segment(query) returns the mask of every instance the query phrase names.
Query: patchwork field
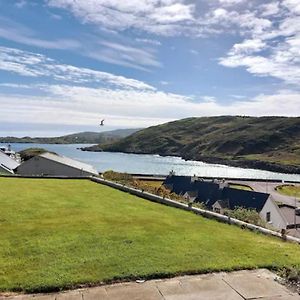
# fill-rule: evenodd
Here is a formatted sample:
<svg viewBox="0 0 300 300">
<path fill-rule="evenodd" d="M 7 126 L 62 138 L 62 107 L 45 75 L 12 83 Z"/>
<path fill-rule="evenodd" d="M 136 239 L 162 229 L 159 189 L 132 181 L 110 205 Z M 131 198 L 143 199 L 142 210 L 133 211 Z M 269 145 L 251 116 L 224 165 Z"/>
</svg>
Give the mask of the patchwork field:
<svg viewBox="0 0 300 300">
<path fill-rule="evenodd" d="M 293 266 L 300 267 L 300 249 L 298 245 L 283 242 L 278 239 L 265 236 L 197 216 L 191 213 L 150 202 L 128 194 L 85 180 L 60 180 L 0 178 L 0 291 L 48 291 L 68 288 L 84 284 L 95 284 L 120 279 L 146 278 L 188 273 L 199 273 L 211 271 L 264 267 L 275 268 Z"/>
</svg>

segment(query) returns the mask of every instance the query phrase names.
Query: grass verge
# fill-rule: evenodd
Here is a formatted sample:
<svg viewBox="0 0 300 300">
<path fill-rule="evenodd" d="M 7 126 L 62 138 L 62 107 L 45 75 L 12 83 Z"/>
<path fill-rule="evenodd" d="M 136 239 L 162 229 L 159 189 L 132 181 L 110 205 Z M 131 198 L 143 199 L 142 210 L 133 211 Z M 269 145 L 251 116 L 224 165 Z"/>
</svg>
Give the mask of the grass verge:
<svg viewBox="0 0 300 300">
<path fill-rule="evenodd" d="M 230 189 L 231 188 L 250 191 L 254 190 L 249 186 L 247 185 L 236 184 L 229 184 Z"/>
<path fill-rule="evenodd" d="M 276 191 L 280 193 L 281 194 L 293 197 L 300 198 L 300 186 L 290 185 L 282 185 L 277 187 L 276 186 Z"/>
</svg>

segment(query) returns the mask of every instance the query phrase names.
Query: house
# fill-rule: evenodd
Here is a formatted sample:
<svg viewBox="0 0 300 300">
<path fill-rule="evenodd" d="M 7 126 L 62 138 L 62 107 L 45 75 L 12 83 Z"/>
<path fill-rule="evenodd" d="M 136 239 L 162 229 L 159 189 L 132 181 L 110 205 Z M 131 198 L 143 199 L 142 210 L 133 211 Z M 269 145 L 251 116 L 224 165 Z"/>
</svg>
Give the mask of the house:
<svg viewBox="0 0 300 300">
<path fill-rule="evenodd" d="M 98 175 L 98 172 L 91 166 L 87 164 L 74 160 L 70 158 L 58 155 L 51 153 L 47 152 L 40 155 L 34 157 L 22 163 L 17 169 L 17 174 L 23 175 L 46 176 L 59 176 L 82 177 L 87 176 Z"/>
<path fill-rule="evenodd" d="M 267 203 L 260 214 L 265 216 L 265 220 L 273 227 L 280 230 L 285 229 L 289 235 L 292 235 L 300 238 L 300 209 L 294 206 L 286 204 L 278 204 L 272 205 L 272 203 Z"/>
<path fill-rule="evenodd" d="M 279 204 L 279 209 L 286 223 L 286 229 L 300 228 L 300 208 L 295 207 L 290 205 L 284 204 Z"/>
<path fill-rule="evenodd" d="M 231 188 L 224 182 L 219 183 L 219 182 L 212 180 L 200 180 L 194 177 L 178 176 L 172 174 L 167 177 L 164 183 L 165 187 L 176 193 L 184 196 L 187 200 L 204 204 L 206 208 L 222 214 L 228 209 L 232 210 L 237 207 L 241 207 L 247 209 L 252 209 L 258 212 L 261 218 L 272 227 L 275 229 L 280 230 L 284 229 L 288 231 L 288 234 L 300 237 L 300 208 L 298 209 L 292 206 L 284 204 L 279 205 L 275 202 L 270 194 L 252 191 L 242 190 Z"/>
<path fill-rule="evenodd" d="M 222 201 L 217 204 L 221 207 L 226 208 L 232 210 L 237 207 L 241 207 L 249 209 L 253 209 L 259 212 L 262 210 L 266 202 L 270 196 L 269 194 L 252 191 L 241 190 L 228 187 L 224 187 L 219 194 L 220 200 L 215 202 Z M 218 205 L 214 202 L 213 207 L 215 207 Z"/>
<path fill-rule="evenodd" d="M 0 174 L 14 174 L 14 170 L 21 164 L 6 154 L 2 151 L 0 149 Z"/>
<path fill-rule="evenodd" d="M 192 190 L 197 192 L 197 198 L 196 196 L 195 202 L 200 202 L 204 204 L 208 209 L 212 209 L 212 205 L 218 200 L 222 200 L 222 192 L 223 190 L 217 182 L 213 181 L 195 180 L 192 186 Z"/>
<path fill-rule="evenodd" d="M 17 153 L 11 149 L 11 145 L 6 146 L 8 147 L 4 146 L 0 146 L 0 151 L 1 151 L 11 158 L 15 160 L 19 163 L 21 163 L 21 157 L 19 153 Z"/>
<path fill-rule="evenodd" d="M 191 186 L 192 180 L 191 182 L 191 177 L 187 176 L 181 176 L 169 175 L 165 180 L 163 184 L 166 188 L 170 190 L 170 191 L 179 195 L 184 195 L 186 192 L 191 190 Z"/>
</svg>

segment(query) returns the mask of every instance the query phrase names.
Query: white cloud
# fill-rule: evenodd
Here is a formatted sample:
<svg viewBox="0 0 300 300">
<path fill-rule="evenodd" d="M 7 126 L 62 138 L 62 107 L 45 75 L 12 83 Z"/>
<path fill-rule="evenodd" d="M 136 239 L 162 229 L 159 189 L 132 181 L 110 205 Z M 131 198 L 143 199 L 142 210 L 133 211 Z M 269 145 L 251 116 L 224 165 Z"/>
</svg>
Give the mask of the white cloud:
<svg viewBox="0 0 300 300">
<path fill-rule="evenodd" d="M 282 3 L 283 6 L 285 6 L 291 11 L 297 14 L 300 14 L 300 4 L 298 0 L 283 0 Z"/>
<path fill-rule="evenodd" d="M 253 74 L 261 76 L 272 76 L 290 82 L 299 80 L 291 80 L 291 76 L 297 75 L 295 60 L 287 62 L 285 66 L 280 62 L 282 57 L 295 55 L 296 59 L 300 54 L 288 49 L 289 44 L 288 39 L 298 39 L 300 35 L 300 5 L 298 0 L 251 1 L 241 0 L 215 0 L 209 1 L 208 5 L 204 5 L 205 1 L 177 0 L 133 0 L 129 1 L 107 0 L 48 0 L 48 6 L 67 10 L 84 23 L 90 23 L 103 30 L 112 30 L 118 32 L 125 32 L 129 30 L 134 34 L 148 33 L 152 35 L 171 36 L 183 35 L 197 37 L 204 37 L 226 33 L 241 39 L 240 44 L 234 44 L 227 57 L 222 57 L 220 61 L 222 65 L 232 67 L 241 66 Z M 140 57 L 137 51 L 131 52 L 123 48 L 119 56 L 118 49 L 109 47 L 104 50 L 88 52 L 90 57 L 108 62 L 145 70 L 150 66 L 157 67 L 159 63 L 152 52 L 145 49 L 141 59 L 134 59 Z M 263 62 L 268 67 L 264 73 L 258 66 L 247 64 Z M 285 77 L 283 68 L 290 69 Z M 140 39 L 140 41 L 147 43 L 148 39 Z M 291 53 L 284 55 L 282 49 Z M 258 52 L 264 52 L 259 55 L 252 56 Z"/>
<path fill-rule="evenodd" d="M 250 115 L 254 116 L 271 115 L 298 116 L 300 113 L 299 94 L 292 91 L 282 91 L 269 95 L 259 95 L 251 99 L 240 99 L 231 103 L 221 104 L 213 96 L 202 96 L 200 102 L 195 98 L 158 91 L 144 90 L 127 90 L 121 89 L 115 90 L 104 88 L 90 88 L 79 86 L 55 85 L 45 85 L 37 87 L 47 93 L 47 97 L 42 97 L 23 95 L 0 95 L 1 108 L 0 119 L 4 122 L 15 122 L 43 124 L 72 125 L 92 126 L 98 124 L 99 115 L 105 117 L 109 126 L 128 127 L 145 127 L 181 118 L 192 116 L 237 115 Z M 17 87 L 12 87 L 15 91 Z"/>
<path fill-rule="evenodd" d="M 216 103 L 217 101 L 217 99 L 216 98 L 212 96 L 207 96 L 207 95 L 205 96 L 201 96 L 201 98 L 204 102 L 209 103 Z"/>
<path fill-rule="evenodd" d="M 298 64 L 294 64 L 288 61 L 292 59 L 289 55 L 289 53 L 285 53 L 285 51 L 281 52 L 278 52 L 268 58 L 261 56 L 234 55 L 224 58 L 220 59 L 220 64 L 229 67 L 233 68 L 238 67 L 245 67 L 248 72 L 258 76 L 270 76 L 278 78 L 283 80 L 291 84 L 300 84 L 300 70 Z"/>
<path fill-rule="evenodd" d="M 246 1 L 247 0 L 219 0 L 220 3 L 224 5 L 233 5 L 242 3 Z"/>
<path fill-rule="evenodd" d="M 157 40 L 142 38 L 138 38 L 134 39 L 138 42 L 139 42 L 152 45 L 156 46 L 160 46 L 161 44 L 161 42 Z"/>
<path fill-rule="evenodd" d="M 278 2 L 274 1 L 276 2 L 272 2 L 265 4 L 261 5 L 258 9 L 262 11 L 261 13 L 261 16 L 266 17 L 275 15 L 279 13 L 280 11 L 279 2 Z"/>
<path fill-rule="evenodd" d="M 18 8 L 22 8 L 28 3 L 24 0 L 19 0 L 21 1 L 17 1 L 15 4 L 16 7 Z"/>
<path fill-rule="evenodd" d="M 239 44 L 235 44 L 232 48 L 229 53 L 229 55 L 250 54 L 261 51 L 262 50 L 266 48 L 266 43 L 258 39 L 248 39 L 250 40 L 245 40 L 241 43 Z"/>
<path fill-rule="evenodd" d="M 199 55 L 199 51 L 198 51 L 194 49 L 190 49 L 189 52 L 194 55 Z"/>
<path fill-rule="evenodd" d="M 76 83 L 86 84 L 97 83 L 125 88 L 144 89 L 154 90 L 154 88 L 147 84 L 141 81 L 111 74 L 112 73 L 103 72 L 86 68 L 79 68 L 75 66 L 63 64 L 60 64 L 54 60 L 43 55 L 16 49 L 4 47 L 0 47 L 0 69 L 3 70 L 15 73 L 22 76 L 37 77 L 41 78 L 45 77 L 49 77 L 55 80 Z"/>
<path fill-rule="evenodd" d="M 280 3 L 278 1 L 260 5 L 256 11 L 247 14 L 260 14 L 265 18 L 252 18 L 252 24 L 250 19 L 244 15 L 239 15 L 240 20 L 244 20 L 244 24 L 239 25 L 243 29 L 248 26 L 247 31 L 243 31 L 243 36 L 244 40 L 240 43 L 233 46 L 226 56 L 221 58 L 219 61 L 221 65 L 232 68 L 239 67 L 245 67 L 248 72 L 257 76 L 269 76 L 277 78 L 289 84 L 299 85 L 300 81 L 300 20 L 299 1 L 285 0 Z M 276 19 L 269 20 L 264 17 L 273 15 L 276 14 Z M 279 11 L 279 6 L 282 9 Z"/>
<path fill-rule="evenodd" d="M 109 30 L 119 30 L 123 31 L 129 29 L 133 29 L 137 31 L 143 31 L 163 35 L 172 35 L 180 34 L 181 26 L 189 23 L 194 20 L 195 5 L 191 4 L 187 4 L 185 0 L 132 0 L 128 1 L 110 0 L 48 0 L 49 6 L 59 8 L 67 9 L 84 23 L 90 23 Z"/>
</svg>

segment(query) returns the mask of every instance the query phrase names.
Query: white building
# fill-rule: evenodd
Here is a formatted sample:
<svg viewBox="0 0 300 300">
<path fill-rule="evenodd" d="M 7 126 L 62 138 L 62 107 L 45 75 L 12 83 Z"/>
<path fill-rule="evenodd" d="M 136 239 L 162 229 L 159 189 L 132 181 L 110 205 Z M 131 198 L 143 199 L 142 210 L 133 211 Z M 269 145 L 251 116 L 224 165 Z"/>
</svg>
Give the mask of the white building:
<svg viewBox="0 0 300 300">
<path fill-rule="evenodd" d="M 285 229 L 289 235 L 292 235 L 300 238 L 300 209 L 290 205 L 284 204 L 277 204 L 270 198 L 268 198 L 272 201 L 267 201 L 260 213 L 260 216 L 269 224 L 274 228 L 280 230 Z"/>
<path fill-rule="evenodd" d="M 14 170 L 20 165 L 17 161 L 13 159 L 2 151 L 0 149 L 0 174 L 14 174 Z"/>
<path fill-rule="evenodd" d="M 34 157 L 22 163 L 17 169 L 17 174 L 23 175 L 44 176 L 51 176 L 82 177 L 87 176 L 98 175 L 98 172 L 90 165 L 71 159 L 67 157 L 61 156 L 47 152 L 40 155 Z"/>
</svg>

